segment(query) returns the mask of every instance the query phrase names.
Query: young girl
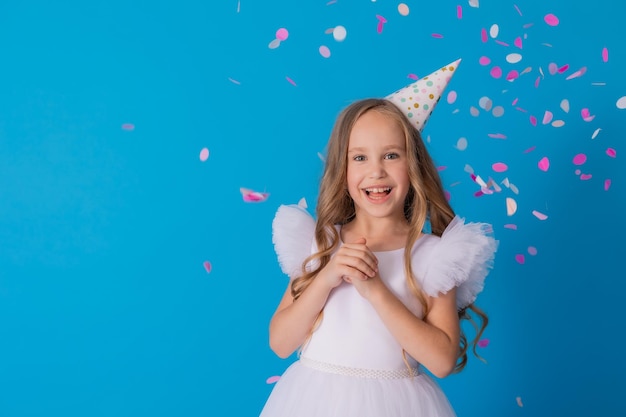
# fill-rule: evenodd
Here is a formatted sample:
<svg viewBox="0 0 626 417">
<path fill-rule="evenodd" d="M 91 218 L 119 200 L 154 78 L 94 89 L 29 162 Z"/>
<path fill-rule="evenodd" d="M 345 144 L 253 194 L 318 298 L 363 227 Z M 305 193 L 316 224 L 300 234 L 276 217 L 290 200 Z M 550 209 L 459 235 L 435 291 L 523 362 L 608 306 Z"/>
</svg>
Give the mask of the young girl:
<svg viewBox="0 0 626 417">
<path fill-rule="evenodd" d="M 491 228 L 483 223 L 466 223 L 455 215 L 447 200 L 436 168 L 416 127 L 399 106 L 386 99 L 364 99 L 351 104 L 339 115 L 328 144 L 326 165 L 321 182 L 315 220 L 306 210 L 296 205 L 279 207 L 273 223 L 274 243 L 282 268 L 292 279 L 270 323 L 270 346 L 277 355 L 285 359 L 299 349 L 299 359 L 286 370 L 276 384 L 261 413 L 262 417 L 420 417 L 455 416 L 454 411 L 438 385 L 423 369 L 440 378 L 462 369 L 466 362 L 468 345 L 460 324 L 461 317 L 471 319 L 467 311 L 474 311 L 482 320 L 473 344 L 474 348 L 487 323 L 487 317 L 473 303 L 492 264 L 497 242 L 490 236 Z M 425 233 L 428 222 L 431 230 Z"/>
</svg>

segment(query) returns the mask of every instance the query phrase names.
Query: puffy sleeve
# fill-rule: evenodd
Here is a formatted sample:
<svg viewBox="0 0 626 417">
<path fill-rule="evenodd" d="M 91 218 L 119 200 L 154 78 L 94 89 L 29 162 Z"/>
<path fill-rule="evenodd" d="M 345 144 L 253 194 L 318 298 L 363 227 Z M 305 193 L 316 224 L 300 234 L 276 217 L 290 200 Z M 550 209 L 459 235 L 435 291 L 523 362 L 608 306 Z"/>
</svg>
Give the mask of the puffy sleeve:
<svg viewBox="0 0 626 417">
<path fill-rule="evenodd" d="M 446 294 L 452 287 L 457 287 L 456 299 L 458 311 L 473 303 L 484 286 L 484 280 L 493 266 L 495 254 L 499 243 L 494 239 L 491 225 L 484 223 L 465 223 L 463 219 L 455 216 L 444 232 L 432 251 L 428 267 L 422 281 L 422 289 L 430 296 L 436 297 L 440 293 Z"/>
<path fill-rule="evenodd" d="M 301 274 L 302 261 L 312 253 L 315 241 L 314 236 L 316 223 L 312 215 L 304 208 L 298 205 L 283 205 L 279 206 L 272 223 L 272 240 L 279 264 L 283 272 L 293 279 Z"/>
</svg>

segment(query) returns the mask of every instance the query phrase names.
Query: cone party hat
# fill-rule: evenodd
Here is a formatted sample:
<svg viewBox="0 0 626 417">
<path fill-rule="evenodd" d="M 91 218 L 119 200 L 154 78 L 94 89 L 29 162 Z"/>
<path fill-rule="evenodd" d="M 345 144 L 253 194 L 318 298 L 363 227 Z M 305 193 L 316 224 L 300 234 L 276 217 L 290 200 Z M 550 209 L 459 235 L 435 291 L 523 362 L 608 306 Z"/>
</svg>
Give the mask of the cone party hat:
<svg viewBox="0 0 626 417">
<path fill-rule="evenodd" d="M 461 60 L 461 58 L 451 63 L 405 87 L 387 96 L 386 99 L 392 102 L 405 113 L 408 118 L 417 128 L 421 132 L 442 95 L 450 80 L 454 74 Z"/>
</svg>

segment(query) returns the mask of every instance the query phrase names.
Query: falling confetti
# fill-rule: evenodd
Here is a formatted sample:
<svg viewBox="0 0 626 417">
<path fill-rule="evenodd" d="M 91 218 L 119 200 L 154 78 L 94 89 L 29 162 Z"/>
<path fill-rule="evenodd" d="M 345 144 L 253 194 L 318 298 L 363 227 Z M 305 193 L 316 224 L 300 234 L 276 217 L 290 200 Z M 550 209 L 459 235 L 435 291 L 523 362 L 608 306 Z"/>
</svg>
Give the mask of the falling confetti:
<svg viewBox="0 0 626 417">
<path fill-rule="evenodd" d="M 286 76 L 286 80 L 291 84 L 294 86 L 296 86 L 296 85 L 295 81 L 290 78 L 291 77 Z"/>
<path fill-rule="evenodd" d="M 463 10 L 461 6 L 459 5 L 457 5 L 457 17 L 458 19 L 462 19 L 463 14 Z"/>
<path fill-rule="evenodd" d="M 505 163 L 499 162 L 492 164 L 492 168 L 494 171 L 499 173 L 504 172 L 508 170 L 508 167 Z"/>
<path fill-rule="evenodd" d="M 534 210 L 533 209 L 532 214 L 540 220 L 545 220 L 549 217 L 548 216 L 536 210 Z"/>
<path fill-rule="evenodd" d="M 398 11 L 400 15 L 404 16 L 408 16 L 409 14 L 409 7 L 404 3 L 400 3 L 398 6 Z"/>
<path fill-rule="evenodd" d="M 120 127 L 124 130 L 129 131 L 133 131 L 135 128 L 134 124 L 130 123 L 125 123 Z"/>
<path fill-rule="evenodd" d="M 467 139 L 463 137 L 459 138 L 456 144 L 456 149 L 462 151 L 466 149 L 467 149 L 468 143 Z"/>
<path fill-rule="evenodd" d="M 550 164 L 549 160 L 547 157 L 543 157 L 538 163 L 538 168 L 543 171 L 545 172 L 548 171 Z"/>
<path fill-rule="evenodd" d="M 200 151 L 199 158 L 202 162 L 204 162 L 208 159 L 209 155 L 209 151 L 208 148 L 205 147 Z"/>
<path fill-rule="evenodd" d="M 544 17 L 544 21 L 550 26 L 556 26 L 559 24 L 559 20 L 558 17 L 553 14 L 548 14 Z"/>
<path fill-rule="evenodd" d="M 608 62 L 609 57 L 608 50 L 605 46 L 602 50 L 602 58 L 603 62 Z"/>
<path fill-rule="evenodd" d="M 599 128 L 595 130 L 591 137 L 591 139 L 595 139 L 601 130 L 601 128 Z"/>
<path fill-rule="evenodd" d="M 268 384 L 272 384 L 277 382 L 280 378 L 280 376 L 272 376 L 268 378 L 267 377 L 266 382 Z"/>
<path fill-rule="evenodd" d="M 277 37 L 275 38 L 281 41 L 281 42 L 286 40 L 288 38 L 289 34 L 288 30 L 284 28 L 279 28 L 281 29 L 278 29 L 275 36 Z"/>
<path fill-rule="evenodd" d="M 609 157 L 614 158 L 616 157 L 616 150 L 612 148 L 607 148 L 606 151 L 606 153 Z"/>
<path fill-rule="evenodd" d="M 604 190 L 607 191 L 608 191 L 611 185 L 611 179 L 606 179 L 604 182 Z"/>
<path fill-rule="evenodd" d="M 205 261 L 203 264 L 204 268 L 207 273 L 210 273 L 212 269 L 212 265 L 209 261 Z"/>
<path fill-rule="evenodd" d="M 228 80 L 235 84 L 239 85 L 242 84 L 238 81 L 229 77 Z"/>
<path fill-rule="evenodd" d="M 344 41 L 347 35 L 347 31 L 345 27 L 340 25 L 334 28 L 332 32 L 333 36 L 333 37 L 336 41 L 340 42 Z"/>
<path fill-rule="evenodd" d="M 488 341 L 490 340 L 486 338 L 478 341 L 477 345 L 482 348 L 484 348 L 488 346 L 490 341 Z"/>
<path fill-rule="evenodd" d="M 381 34 L 383 31 L 383 27 L 386 22 L 387 24 L 387 20 L 384 17 L 380 15 L 376 15 L 377 21 L 378 19 L 377 29 L 377 33 Z"/>
<path fill-rule="evenodd" d="M 533 256 L 537 255 L 538 252 L 536 247 L 532 246 L 529 246 L 527 250 L 530 255 Z"/>
<path fill-rule="evenodd" d="M 626 96 L 622 96 L 617 100 L 616 105 L 618 109 L 626 109 Z"/>
<path fill-rule="evenodd" d="M 331 54 L 330 50 L 327 46 L 323 45 L 319 47 L 319 52 L 321 56 L 325 58 L 329 58 Z"/>
<path fill-rule="evenodd" d="M 585 163 L 587 159 L 587 157 L 585 154 L 581 153 L 576 155 L 575 155 L 572 161 L 574 165 L 581 165 Z"/>
<path fill-rule="evenodd" d="M 244 202 L 261 202 L 266 201 L 269 196 L 269 193 L 259 192 L 258 192 L 245 188 L 240 188 L 240 189 Z"/>
<path fill-rule="evenodd" d="M 523 405 L 521 397 L 517 396 L 519 397 L 516 397 L 516 401 L 518 406 L 521 407 L 523 407 Z"/>
<path fill-rule="evenodd" d="M 525 256 L 522 254 L 516 254 L 515 256 L 515 260 L 520 264 L 524 264 L 525 262 Z"/>
<path fill-rule="evenodd" d="M 456 91 L 452 90 L 447 95 L 447 100 L 448 104 L 453 104 L 456 100 L 457 99 L 457 95 Z"/>
<path fill-rule="evenodd" d="M 517 204 L 515 200 L 513 198 L 507 197 L 506 199 L 506 203 L 507 215 L 510 216 L 514 215 L 516 213 L 517 209 Z"/>
</svg>

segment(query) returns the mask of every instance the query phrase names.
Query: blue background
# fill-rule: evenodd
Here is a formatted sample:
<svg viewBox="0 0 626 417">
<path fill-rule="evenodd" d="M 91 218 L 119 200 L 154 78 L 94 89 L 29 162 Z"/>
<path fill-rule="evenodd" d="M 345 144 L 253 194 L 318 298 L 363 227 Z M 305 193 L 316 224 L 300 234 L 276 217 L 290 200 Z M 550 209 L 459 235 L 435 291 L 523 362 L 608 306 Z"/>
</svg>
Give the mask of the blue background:
<svg viewBox="0 0 626 417">
<path fill-rule="evenodd" d="M 468 219 L 493 223 L 500 245 L 495 266 L 477 303 L 489 314 L 488 346 L 480 349 L 488 364 L 473 358 L 464 372 L 439 381 L 460 416 L 625 416 L 626 367 L 622 353 L 624 272 L 626 172 L 623 161 L 626 113 L 615 104 L 626 92 L 623 29 L 624 4 L 601 0 L 576 6 L 568 1 L 482 1 L 478 7 L 447 1 L 405 1 L 411 13 L 401 16 L 397 1 L 189 1 L 23 1 L 0 4 L 0 403 L 0 416 L 256 416 L 273 387 L 266 379 L 279 375 L 295 359 L 279 360 L 267 347 L 268 322 L 287 284 L 271 245 L 271 221 L 278 206 L 305 198 L 313 212 L 326 140 L 338 111 L 356 98 L 386 95 L 452 61 L 464 59 L 447 89 L 459 95 L 452 104 L 443 96 L 424 132 L 456 211 Z M 480 186 L 469 177 L 468 166 L 486 182 L 491 177 L 500 190 L 476 198 Z M 526 72 L 512 82 L 489 75 L 493 65 Z M 263 203 L 244 203 L 240 187 L 270 194 Z M 499 118 L 478 105 L 483 96 L 506 110 Z M 345 41 L 336 41 L 328 31 L 340 24 L 348 30 Z M 545 110 L 566 123 L 561 127 L 541 123 Z M 281 27 L 290 34 L 276 49 L 268 47 Z M 500 31 L 483 42 L 480 33 L 496 24 Z M 507 64 L 505 56 L 516 51 L 524 57 L 518 64 Z M 517 201 L 517 213 L 507 216 L 505 198 Z M 550 27 L 543 19 L 550 12 L 559 17 L 559 25 Z M 562 73 L 550 74 L 550 64 L 571 66 Z M 582 166 L 573 165 L 573 157 L 583 152 L 588 158 Z M 536 164 L 547 156 L 551 167 L 544 173 Z M 508 164 L 507 172 L 493 171 L 496 161 Z M 332 55 L 325 59 L 317 49 L 326 44 Z M 587 72 L 579 78 L 566 78 L 584 66 Z M 585 107 L 595 118 L 586 122 L 580 114 Z M 468 139 L 467 150 L 455 146 L 461 137 Z M 377 14 L 388 20 L 379 34 Z M 211 152 L 206 162 L 198 157 L 204 147 Z M 549 216 L 543 221 L 532 215 L 533 209 Z M 478 63 L 481 55 L 491 58 L 489 66 Z M 570 103 L 568 112 L 559 107 L 564 98 Z M 524 41 L 521 49 L 512 44 L 518 36 Z M 584 181 L 575 169 L 593 176 Z M 507 178 L 520 193 L 504 185 Z M 489 137 L 500 132 L 506 139 Z"/>
</svg>

